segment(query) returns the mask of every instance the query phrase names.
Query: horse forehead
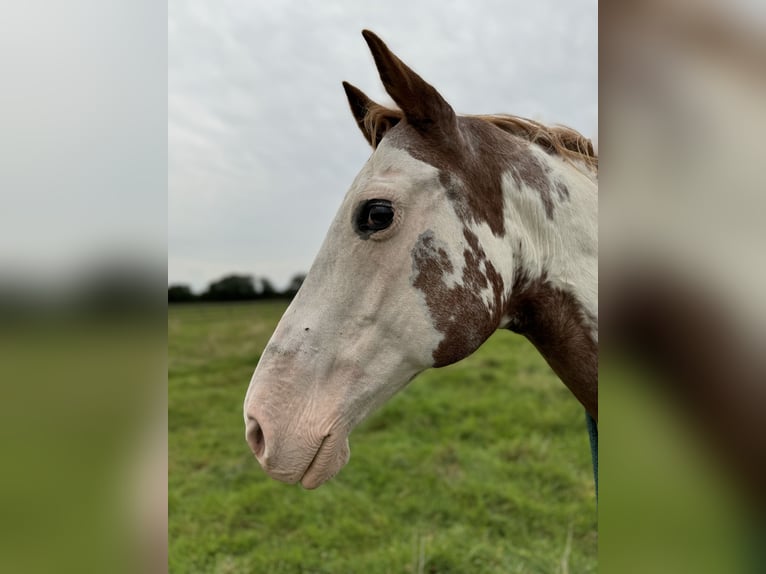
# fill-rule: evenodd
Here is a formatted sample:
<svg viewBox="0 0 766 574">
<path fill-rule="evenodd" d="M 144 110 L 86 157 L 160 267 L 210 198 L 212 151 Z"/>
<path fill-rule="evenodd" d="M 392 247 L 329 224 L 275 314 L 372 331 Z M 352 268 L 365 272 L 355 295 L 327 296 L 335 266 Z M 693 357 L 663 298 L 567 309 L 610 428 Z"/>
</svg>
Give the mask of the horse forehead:
<svg viewBox="0 0 766 574">
<path fill-rule="evenodd" d="M 366 178 L 409 181 L 416 183 L 428 180 L 436 180 L 439 176 L 439 171 L 437 167 L 417 157 L 411 153 L 410 148 L 384 139 L 371 156 L 363 172 Z"/>
<path fill-rule="evenodd" d="M 512 139 L 501 137 L 493 127 L 472 118 L 461 117 L 459 139 L 439 139 L 436 134 L 426 137 L 422 136 L 411 126 L 399 124 L 388 133 L 381 143 L 393 148 L 405 151 L 409 156 L 436 169 L 441 186 L 445 189 L 447 199 L 452 203 L 459 218 L 466 223 L 487 224 L 495 236 L 505 236 L 503 180 L 504 173 L 511 169 L 513 157 L 517 160 L 522 152 L 521 145 Z"/>
</svg>

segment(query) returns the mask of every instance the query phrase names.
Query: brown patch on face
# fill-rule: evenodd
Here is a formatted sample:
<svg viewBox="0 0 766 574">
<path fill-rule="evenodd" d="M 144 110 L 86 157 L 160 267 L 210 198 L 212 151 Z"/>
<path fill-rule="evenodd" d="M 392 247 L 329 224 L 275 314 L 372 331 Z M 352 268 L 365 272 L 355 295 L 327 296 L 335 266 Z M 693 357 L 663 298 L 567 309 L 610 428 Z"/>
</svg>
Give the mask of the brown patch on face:
<svg viewBox="0 0 766 574">
<path fill-rule="evenodd" d="M 486 223 L 496 237 L 505 236 L 503 206 L 502 178 L 505 173 L 510 173 L 518 187 L 525 185 L 538 193 L 548 218 L 552 219 L 556 202 L 568 199 L 569 191 L 563 183 L 551 179 L 549 169 L 530 149 L 530 143 L 510 134 L 479 118 L 458 117 L 459 137 L 449 140 L 424 136 L 408 124 L 400 124 L 385 136 L 392 144 L 405 150 L 415 158 L 435 167 L 440 170 L 440 182 L 444 187 L 459 216 L 466 222 Z"/>
<path fill-rule="evenodd" d="M 538 350 L 558 376 L 567 386 L 595 420 L 598 420 L 598 348 L 590 333 L 586 313 L 572 294 L 552 286 L 544 277 L 529 281 L 522 271 L 514 281 L 513 295 L 508 305 L 508 314 L 511 318 L 509 329 L 525 336 Z"/>
<path fill-rule="evenodd" d="M 468 244 L 464 252 L 465 264 L 460 282 L 451 287 L 446 286 L 444 275 L 452 273 L 454 269 L 445 249 L 439 246 L 432 231 L 422 233 L 412 251 L 413 267 L 413 285 L 423 293 L 436 329 L 444 336 L 433 353 L 434 367 L 441 367 L 458 361 L 475 351 L 496 329 L 503 314 L 504 286 L 502 278 L 479 244 L 477 236 L 466 229 L 463 234 Z M 492 299 L 488 307 L 481 295 L 487 288 L 491 289 Z"/>
</svg>

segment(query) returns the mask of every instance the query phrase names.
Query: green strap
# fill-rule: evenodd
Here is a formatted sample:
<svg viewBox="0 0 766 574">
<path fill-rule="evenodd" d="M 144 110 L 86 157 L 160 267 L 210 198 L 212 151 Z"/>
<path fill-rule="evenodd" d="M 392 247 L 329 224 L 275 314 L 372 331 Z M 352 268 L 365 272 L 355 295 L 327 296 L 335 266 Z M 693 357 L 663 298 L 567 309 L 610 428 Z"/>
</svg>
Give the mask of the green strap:
<svg viewBox="0 0 766 574">
<path fill-rule="evenodd" d="M 598 431 L 597 422 L 586 411 L 586 420 L 590 443 L 593 469 L 596 495 L 597 500 L 598 498 Z"/>
</svg>

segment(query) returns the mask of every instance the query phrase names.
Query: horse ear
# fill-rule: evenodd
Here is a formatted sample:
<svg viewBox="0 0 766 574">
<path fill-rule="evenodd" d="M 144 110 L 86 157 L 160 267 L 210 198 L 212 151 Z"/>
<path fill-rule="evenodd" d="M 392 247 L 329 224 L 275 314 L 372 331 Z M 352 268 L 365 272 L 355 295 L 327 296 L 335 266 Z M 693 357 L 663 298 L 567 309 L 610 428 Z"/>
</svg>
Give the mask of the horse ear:
<svg viewBox="0 0 766 574">
<path fill-rule="evenodd" d="M 457 128 L 456 116 L 453 109 L 435 89 L 392 53 L 383 41 L 369 30 L 363 30 L 362 34 L 370 49 L 380 76 L 386 90 L 403 112 L 408 122 L 421 132 L 427 131 L 435 125 L 441 130 L 450 131 Z"/>
<path fill-rule="evenodd" d="M 399 122 L 402 114 L 396 110 L 391 110 L 373 101 L 364 92 L 344 80 L 343 85 L 353 115 L 366 140 L 375 149 L 387 131 Z"/>
</svg>

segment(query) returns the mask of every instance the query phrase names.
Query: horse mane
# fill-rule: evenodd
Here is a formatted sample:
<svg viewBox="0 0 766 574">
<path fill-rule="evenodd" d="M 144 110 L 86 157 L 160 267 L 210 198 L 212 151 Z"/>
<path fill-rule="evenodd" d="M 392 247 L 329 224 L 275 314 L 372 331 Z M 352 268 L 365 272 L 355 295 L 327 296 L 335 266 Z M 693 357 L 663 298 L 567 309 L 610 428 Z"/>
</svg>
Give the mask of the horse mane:
<svg viewBox="0 0 766 574">
<path fill-rule="evenodd" d="M 536 121 L 518 116 L 502 114 L 484 115 L 467 116 L 485 121 L 511 134 L 525 139 L 540 146 L 547 152 L 561 157 L 566 160 L 574 162 L 578 161 L 594 171 L 598 172 L 598 156 L 590 139 L 571 128 L 561 125 L 555 125 L 549 126 Z M 371 102 L 368 108 L 363 121 L 365 127 L 370 134 L 373 142 L 379 142 L 378 134 L 382 134 L 404 117 L 402 110 L 390 108 Z"/>
<path fill-rule="evenodd" d="M 508 133 L 521 137 L 540 146 L 548 153 L 557 155 L 568 161 L 580 161 L 597 173 L 598 170 L 598 156 L 590 139 L 571 128 L 561 125 L 546 125 L 531 119 L 516 116 L 501 114 L 472 116 L 486 121 Z"/>
</svg>

